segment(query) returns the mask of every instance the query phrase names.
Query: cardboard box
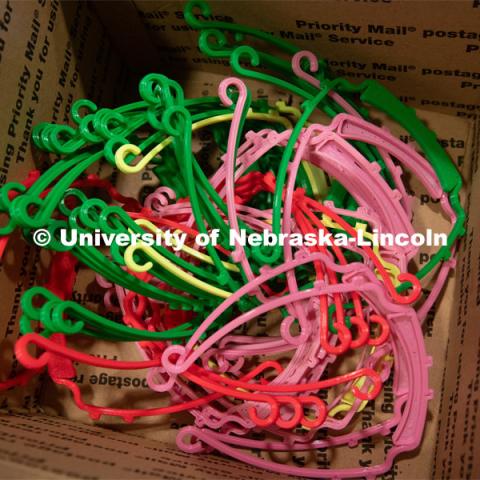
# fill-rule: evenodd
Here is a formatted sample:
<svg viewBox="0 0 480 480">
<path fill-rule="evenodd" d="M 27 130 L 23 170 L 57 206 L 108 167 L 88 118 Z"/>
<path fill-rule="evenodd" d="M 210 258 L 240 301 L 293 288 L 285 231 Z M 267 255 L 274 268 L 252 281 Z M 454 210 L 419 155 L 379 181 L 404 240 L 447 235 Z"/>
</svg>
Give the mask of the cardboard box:
<svg viewBox="0 0 480 480">
<path fill-rule="evenodd" d="M 478 451 L 480 348 L 480 258 L 479 229 L 480 175 L 478 168 L 480 125 L 476 117 L 480 108 L 480 4 L 477 0 L 463 1 L 340 0 L 315 2 L 251 1 L 211 2 L 213 14 L 271 32 L 327 58 L 333 71 L 355 81 L 376 77 L 409 104 L 426 110 L 419 114 L 437 134 L 465 178 L 463 201 L 468 216 L 467 231 L 460 247 L 457 267 L 425 325 L 427 350 L 434 358 L 429 385 L 435 390 L 422 443 L 418 451 L 400 457 L 387 478 L 480 478 L 480 463 Z M 197 33 L 186 27 L 182 17 L 183 2 L 140 1 L 128 2 L 60 2 L 56 0 L 10 1 L 0 3 L 0 159 L 0 184 L 23 179 L 32 166 L 43 167 L 50 159 L 30 147 L 31 126 L 43 121 L 66 123 L 73 100 L 84 97 L 109 107 L 136 98 L 136 85 L 143 74 L 156 70 L 181 81 L 190 95 L 215 93 L 219 80 L 229 69 L 220 61 L 208 61 L 196 49 Z M 186 455 L 173 448 L 176 429 L 190 421 L 188 415 L 142 420 L 128 426 L 110 418 L 94 423 L 73 405 L 70 396 L 41 377 L 27 386 L 0 394 L 0 450 L 1 478 L 63 478 L 268 479 L 281 476 L 218 457 Z M 0 274 L 1 377 L 12 376 L 20 369 L 11 351 L 18 332 L 20 294 L 45 276 L 46 255 L 16 237 L 6 252 Z M 79 368 L 77 380 L 88 401 L 100 404 L 151 406 L 163 401 L 146 388 L 141 375 L 129 376 L 123 372 L 103 372 L 97 369 Z M 375 443 L 340 453 L 322 452 L 322 459 L 302 458 L 306 462 L 335 466 L 340 461 L 351 466 L 380 459 L 388 445 Z M 100 295 L 91 289 L 92 275 L 80 277 L 73 298 L 97 309 Z M 83 348 L 99 355 L 133 356 L 135 347 L 94 342 Z M 119 190 L 132 192 L 154 179 L 146 173 L 133 180 L 114 175 Z M 429 200 L 418 202 L 417 226 L 431 225 Z M 252 83 L 254 94 L 267 94 L 271 99 L 284 98 L 284 94 Z M 376 419 L 386 398 L 380 397 L 369 415 Z M 105 165 L 97 165 L 95 172 L 103 176 L 111 174 Z M 403 133 L 386 121 L 396 135 Z"/>
</svg>

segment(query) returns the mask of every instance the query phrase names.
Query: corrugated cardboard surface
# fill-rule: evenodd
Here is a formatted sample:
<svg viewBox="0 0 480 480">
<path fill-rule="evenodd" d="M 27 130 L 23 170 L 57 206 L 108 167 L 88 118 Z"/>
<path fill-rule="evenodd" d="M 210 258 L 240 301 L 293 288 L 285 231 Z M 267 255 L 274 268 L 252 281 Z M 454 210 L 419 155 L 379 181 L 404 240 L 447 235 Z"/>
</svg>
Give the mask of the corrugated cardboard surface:
<svg viewBox="0 0 480 480">
<path fill-rule="evenodd" d="M 180 69 L 179 63 L 166 64 L 167 47 L 155 52 L 155 41 L 165 45 L 193 45 L 197 33 L 175 31 L 172 26 L 183 22 L 174 14 L 182 8 L 170 2 L 164 7 L 158 2 L 96 4 L 95 8 L 102 13 L 102 24 L 87 3 L 40 2 L 4 2 L 0 7 L 0 19 L 8 13 L 7 31 L 1 30 L 1 83 L 0 106 L 3 112 L 0 133 L 2 182 L 23 179 L 33 163 L 40 165 L 47 159 L 30 149 L 23 153 L 24 135 L 29 135 L 29 115 L 33 117 L 33 124 L 54 119 L 62 123 L 73 99 L 86 96 L 106 105 L 120 102 L 125 85 L 137 82 L 141 69 L 150 65 L 151 70 Z M 436 391 L 420 451 L 403 457 L 387 477 L 408 478 L 479 478 L 479 460 L 473 460 L 479 400 L 478 360 L 479 264 L 478 226 L 480 222 L 478 209 L 480 181 L 478 170 L 478 130 L 462 119 L 425 112 L 420 114 L 436 132 L 466 179 L 465 200 L 470 213 L 467 235 L 462 247 L 455 277 L 450 279 L 441 300 L 428 317 L 425 330 L 428 353 L 434 357 L 434 366 L 430 371 L 430 385 Z M 82 432 L 84 444 L 95 438 L 100 430 L 55 418 L 42 417 L 37 421 L 40 429 L 54 428 L 62 438 L 47 437 L 52 450 L 37 451 L 30 462 L 21 461 L 19 453 L 38 444 L 38 436 L 16 440 L 15 447 L 7 443 L 2 453 L 8 475 L 18 478 L 94 475 L 99 464 L 87 459 L 99 455 L 91 445 L 82 462 L 58 458 L 61 448 L 73 448 L 67 439 L 75 428 Z M 38 257 L 38 251 L 15 238 L 6 254 L 6 260 L 1 267 L 0 338 L 6 337 L 2 344 L 2 372 L 15 372 L 18 366 L 12 361 L 11 346 L 18 333 L 19 294 L 44 275 L 46 258 Z M 77 379 L 88 402 L 128 407 L 141 406 L 159 406 L 168 400 L 149 391 L 140 372 L 107 372 L 79 367 Z M 35 411 L 40 406 L 43 411 L 85 423 L 90 422 L 85 414 L 74 407 L 69 395 L 48 383 L 34 384 L 3 396 L 2 408 Z M 129 426 L 111 418 L 103 418 L 101 425 L 121 430 L 126 433 L 102 433 L 147 449 L 156 444 L 158 459 L 167 451 L 170 459 L 174 454 L 162 444 L 125 435 L 145 436 L 172 446 L 177 429 L 192 421 L 186 414 L 158 419 L 140 420 Z M 336 2 L 335 12 L 330 2 L 302 2 L 297 12 L 321 11 L 322 23 L 348 21 L 363 24 L 372 16 L 393 13 L 400 20 L 404 2 L 359 5 L 355 2 Z M 323 451 L 315 460 L 319 466 L 379 461 L 388 445 L 384 442 L 364 442 L 358 450 L 343 449 L 339 455 Z M 400 65 L 404 60 L 398 52 L 400 46 L 421 65 L 426 57 L 421 55 L 426 43 L 412 50 L 404 38 L 391 36 L 399 42 L 382 54 L 383 50 L 363 47 L 345 52 L 336 45 L 326 45 L 333 58 L 368 58 L 370 63 L 379 55 L 394 55 Z M 419 198 L 415 219 L 418 230 L 427 225 L 440 231 L 449 225 L 432 213 L 439 210 L 414 182 L 411 186 Z M 219 76 L 190 70 L 187 79 L 183 69 L 175 78 L 183 77 L 188 95 L 214 94 Z M 102 293 L 92 288 L 93 275 L 82 276 L 76 286 L 74 298 L 93 309 L 98 308 Z M 83 342 L 82 349 L 111 357 L 138 358 L 136 347 Z M 447 95 L 478 103 L 478 94 L 458 87 L 454 82 L 445 90 L 443 80 L 432 79 L 428 84 L 431 95 Z M 285 2 L 259 2 L 255 7 L 265 22 L 276 21 L 283 15 L 285 25 L 294 21 L 285 14 Z M 109 466 L 105 463 L 97 473 L 98 478 L 137 478 L 141 473 L 122 470 L 133 466 L 115 457 L 119 464 Z M 35 425 L 35 418 L 1 419 L 0 432 L 20 436 Z M 138 457 L 134 465 L 148 476 L 164 478 L 186 478 L 167 462 L 162 463 L 162 472 L 152 472 L 150 462 Z M 246 18 L 245 2 L 216 2 L 214 12 L 235 12 L 235 19 L 255 26 L 256 18 Z M 154 179 L 148 171 L 133 178 L 118 177 L 118 186 L 123 191 L 132 191 Z M 212 461 L 188 457 L 190 478 L 213 478 L 205 469 Z M 361 415 L 360 421 L 375 422 L 381 417 L 387 401 L 382 397 Z M 436 26 L 448 21 L 434 13 L 429 20 L 417 2 L 409 2 L 420 27 L 422 19 Z M 462 6 L 451 13 L 462 18 L 462 28 L 467 30 L 477 9 L 469 16 L 471 2 L 459 2 Z M 413 90 L 424 87 L 412 77 L 413 71 L 398 76 L 398 87 L 403 81 Z M 145 12 L 172 12 L 159 17 L 135 16 L 137 7 Z M 162 35 L 142 26 L 144 22 L 166 26 Z M 272 101 L 283 95 L 279 92 L 254 88 L 254 92 L 268 95 Z M 235 464 L 233 478 L 249 478 L 246 469 Z M 120 58 L 137 68 L 127 80 Z M 459 55 L 458 62 L 474 70 L 475 62 L 468 63 L 473 56 Z M 464 43 L 458 39 L 449 43 L 448 51 L 457 52 Z M 193 67 L 211 71 L 215 65 L 192 62 Z M 446 2 L 433 2 L 439 5 L 437 10 L 446 14 Z M 22 105 L 16 117 L 13 111 L 20 96 Z M 12 128 L 15 135 L 8 133 L 13 117 L 19 120 Z M 39 69 L 43 72 L 39 87 L 35 81 Z M 174 457 L 185 465 L 185 456 L 181 453 Z M 274 26 L 262 21 L 262 27 L 273 31 Z M 276 478 L 267 472 L 256 478 Z M 322 36 L 313 45 L 318 53 Z M 415 39 L 418 33 L 410 32 L 405 38 Z M 266 4 L 274 14 L 265 17 Z M 425 261 L 426 256 L 418 257 L 417 263 Z M 107 174 L 100 164 L 96 170 Z M 31 74 L 21 77 L 26 68 Z M 47 53 L 40 56 L 48 42 Z M 3 74 L 7 64 L 9 75 Z"/>
<path fill-rule="evenodd" d="M 22 2 L 2 1 L 0 5 L 0 18 L 2 22 L 0 30 L 0 107 L 1 115 L 0 138 L 0 186 L 11 180 L 23 180 L 31 169 L 45 167 L 46 156 L 33 150 L 29 143 L 33 125 L 44 121 L 64 123 L 68 117 L 73 100 L 86 96 L 104 105 L 116 103 L 125 83 L 125 69 L 90 4 L 83 2 L 70 2 L 62 5 L 57 1 L 30 1 Z M 19 295 L 45 274 L 45 259 L 40 257 L 37 249 L 18 241 L 18 237 L 14 236 L 15 249 L 9 249 L 0 268 L 0 313 L 2 324 L 0 336 L 2 340 L 0 364 L 1 371 L 13 376 L 17 368 L 16 363 L 9 369 L 12 341 L 18 335 Z M 35 389 L 33 384 L 23 390 L 22 405 L 26 407 L 35 405 Z"/>
<path fill-rule="evenodd" d="M 262 0 L 254 2 L 241 0 L 231 1 L 209 1 L 212 8 L 212 20 L 234 22 L 257 28 L 309 50 L 328 60 L 332 72 L 358 82 L 367 79 L 376 79 L 381 81 L 407 102 L 425 109 L 443 110 L 466 115 L 480 112 L 480 3 L 476 0 L 441 1 L 431 0 L 330 0 L 310 1 Z M 197 48 L 198 33 L 185 24 L 182 11 L 185 1 L 135 0 L 131 2 L 116 2 L 116 8 L 123 10 L 123 15 L 112 20 L 110 3 L 96 6 L 106 26 L 110 25 L 113 40 L 123 46 L 132 34 L 140 46 L 138 54 L 132 61 L 138 66 L 146 66 L 153 52 L 164 66 L 172 71 L 182 71 L 186 67 L 223 73 L 228 72 L 228 59 L 207 59 Z M 125 28 L 122 18 L 130 18 L 135 33 L 124 36 Z M 152 41 L 146 41 L 143 31 L 140 35 L 138 30 L 145 30 Z"/>
<path fill-rule="evenodd" d="M 480 419 L 480 280 L 480 209 L 478 208 L 480 200 L 480 174 L 479 170 L 480 124 L 477 120 L 474 131 L 474 152 L 472 152 L 472 184 L 467 200 L 467 232 L 461 245 L 457 273 L 457 284 L 455 292 L 456 306 L 453 313 L 448 334 L 447 351 L 441 389 L 439 391 L 441 406 L 441 415 L 438 421 L 439 430 L 436 441 L 435 450 L 436 461 L 432 473 L 433 478 L 480 478 L 480 464 L 478 443 Z"/>
<path fill-rule="evenodd" d="M 159 478 L 167 480 L 223 480 L 227 478 L 242 478 L 246 480 L 276 480 L 282 477 L 255 468 L 215 456 L 211 456 L 207 459 L 182 453 L 164 443 L 141 439 L 99 428 L 83 425 L 63 419 L 38 415 L 34 417 L 23 415 L 6 416 L 0 414 L 0 425 L 2 433 L 0 437 L 0 471 L 5 473 L 0 478 L 31 478 L 34 471 L 36 479 L 53 478 L 74 478 L 84 480 L 104 479 Z"/>
</svg>

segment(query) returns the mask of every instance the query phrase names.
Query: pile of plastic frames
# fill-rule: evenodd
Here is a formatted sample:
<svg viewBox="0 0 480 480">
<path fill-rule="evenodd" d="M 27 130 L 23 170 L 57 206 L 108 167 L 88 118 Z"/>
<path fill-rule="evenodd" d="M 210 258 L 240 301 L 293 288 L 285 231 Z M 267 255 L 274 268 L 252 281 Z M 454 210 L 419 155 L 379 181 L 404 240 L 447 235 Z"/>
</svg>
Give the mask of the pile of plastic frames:
<svg viewBox="0 0 480 480">
<path fill-rule="evenodd" d="M 464 213 L 459 202 L 460 176 L 434 135 L 414 114 L 381 85 L 369 80 L 359 85 L 330 77 L 323 61 L 269 34 L 234 24 L 200 20 L 211 17 L 208 5 L 194 1 L 186 7 L 185 20 L 200 32 L 199 47 L 209 57 L 228 58 L 234 74 L 269 83 L 302 99 L 299 108 L 252 99 L 249 90 L 239 78 L 226 78 L 219 84 L 218 97 L 186 99 L 179 84 L 160 74 L 147 75 L 139 84 L 140 101 L 114 109 L 99 109 L 89 100 L 78 100 L 71 109 L 75 127 L 44 123 L 35 128 L 33 140 L 37 147 L 59 157 L 45 173 L 32 172 L 23 184 L 10 182 L 0 190 L 0 211 L 9 216 L 8 224 L 0 229 L 2 253 L 13 230 L 20 229 L 28 242 L 39 228 L 47 230 L 53 239 L 47 247 L 54 252 L 47 283 L 26 291 L 22 298 L 21 336 L 14 350 L 26 373 L 2 383 L 3 389 L 24 383 L 47 367 L 51 380 L 71 390 L 76 404 L 96 420 L 103 415 L 118 416 L 129 422 L 138 417 L 190 411 L 193 425 L 181 429 L 177 437 L 178 448 L 191 453 L 217 451 L 244 462 L 286 474 L 311 477 L 371 477 L 389 471 L 397 454 L 415 449 L 420 442 L 431 392 L 428 387 L 429 360 L 420 328 L 454 264 L 455 241 L 463 233 Z M 230 231 L 291 233 L 344 232 L 353 239 L 361 228 L 367 238 L 372 231 L 414 234 L 412 200 L 405 182 L 406 172 L 419 180 L 433 199 L 438 200 L 452 225 L 447 244 L 413 275 L 412 263 L 417 247 L 369 247 L 350 242 L 344 246 L 230 245 Z M 114 369 L 145 369 L 150 389 L 171 397 L 171 406 L 146 409 L 119 409 L 86 404 L 76 383 L 74 362 Z M 295 452 L 354 445 L 368 437 L 391 435 L 392 443 L 383 464 L 337 470 L 294 466 L 251 454 L 251 450 Z M 181 231 L 189 240 L 178 249 L 140 243 L 122 247 L 67 246 L 60 241 L 60 230 L 109 234 Z M 125 175 L 151 168 L 158 178 L 158 188 L 143 201 L 121 195 L 109 182 L 84 172 L 104 159 Z M 71 300 L 79 265 L 92 269 L 105 293 L 105 308 L 122 313 L 123 324 L 104 317 Z M 106 360 L 67 347 L 72 334 L 116 342 L 136 342 L 143 360 Z M 379 395 L 385 382 L 392 378 L 395 402 L 390 418 L 366 428 L 357 428 L 358 412 Z M 192 134 L 208 128 L 223 156 L 213 173 L 192 154 Z M 383 111 L 414 138 L 423 155 L 368 120 L 367 105 Z M 200 247 L 192 241 L 197 233 L 206 233 L 219 230 L 219 244 Z M 276 57 L 246 45 L 249 39 L 278 50 Z M 436 280 L 428 295 L 422 293 L 422 279 L 431 272 Z M 328 126 L 310 121 L 317 110 L 333 118 Z M 37 346 L 36 356 L 31 353 L 30 344 Z"/>
</svg>

